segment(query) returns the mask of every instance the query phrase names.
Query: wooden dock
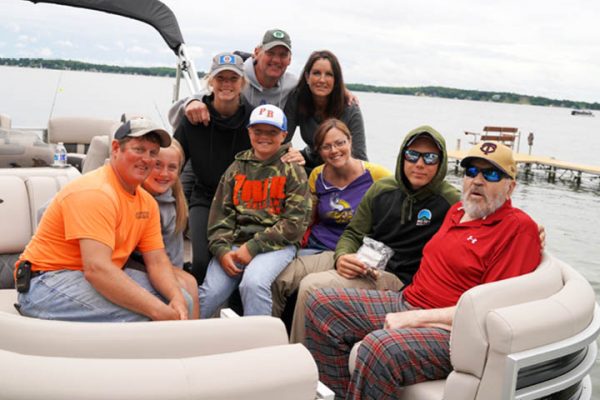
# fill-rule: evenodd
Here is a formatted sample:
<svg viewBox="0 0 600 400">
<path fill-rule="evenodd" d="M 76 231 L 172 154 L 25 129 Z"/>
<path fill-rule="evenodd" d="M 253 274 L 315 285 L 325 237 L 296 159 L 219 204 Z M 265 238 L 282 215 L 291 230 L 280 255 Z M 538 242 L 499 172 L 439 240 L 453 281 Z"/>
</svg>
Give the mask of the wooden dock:
<svg viewBox="0 0 600 400">
<path fill-rule="evenodd" d="M 592 166 L 558 160 L 550 157 L 524 154 L 522 153 L 514 153 L 515 160 L 520 167 L 520 172 L 524 172 L 526 175 L 531 173 L 533 166 L 544 168 L 547 172 L 548 180 L 552 182 L 556 180 L 557 174 L 561 171 L 572 171 L 574 174 L 574 180 L 577 185 L 581 185 L 582 175 L 586 174 L 592 175 L 596 178 L 600 178 L 600 166 Z M 457 167 L 461 161 L 466 155 L 468 151 L 456 150 L 452 150 L 448 152 L 449 160 L 456 160 Z"/>
</svg>

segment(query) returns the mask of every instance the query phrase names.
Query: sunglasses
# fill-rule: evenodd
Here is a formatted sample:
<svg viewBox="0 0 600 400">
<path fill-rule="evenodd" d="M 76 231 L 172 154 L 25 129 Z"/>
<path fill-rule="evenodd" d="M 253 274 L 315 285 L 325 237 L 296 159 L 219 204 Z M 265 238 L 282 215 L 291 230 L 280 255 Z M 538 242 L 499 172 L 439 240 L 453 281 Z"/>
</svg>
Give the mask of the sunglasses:
<svg viewBox="0 0 600 400">
<path fill-rule="evenodd" d="M 422 157 L 425 164 L 428 165 L 434 165 L 439 163 L 440 157 L 438 153 L 430 152 L 419 152 L 415 150 L 407 149 L 404 152 L 404 159 L 411 163 L 417 163 L 420 157 Z"/>
<path fill-rule="evenodd" d="M 494 182 L 498 182 L 505 177 L 509 177 L 505 173 L 496 168 L 486 168 L 482 169 L 474 166 L 469 166 L 465 168 L 465 176 L 471 178 L 475 178 L 480 172 L 486 181 L 496 183 Z"/>
</svg>

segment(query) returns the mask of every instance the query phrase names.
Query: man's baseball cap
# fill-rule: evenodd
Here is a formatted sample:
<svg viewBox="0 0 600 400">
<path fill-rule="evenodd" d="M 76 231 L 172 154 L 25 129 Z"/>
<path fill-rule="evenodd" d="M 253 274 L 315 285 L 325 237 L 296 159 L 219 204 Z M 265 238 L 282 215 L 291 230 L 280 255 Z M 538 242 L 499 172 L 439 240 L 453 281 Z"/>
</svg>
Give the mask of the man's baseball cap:
<svg viewBox="0 0 600 400">
<path fill-rule="evenodd" d="M 249 122 L 248 127 L 258 124 L 264 124 L 271 125 L 276 127 L 282 131 L 287 131 L 287 119 L 283 111 L 279 108 L 273 105 L 270 105 L 261 105 L 255 108 L 251 113 Z"/>
<path fill-rule="evenodd" d="M 291 40 L 289 35 L 284 31 L 280 29 L 270 29 L 264 34 L 261 46 L 264 50 L 268 50 L 274 47 L 279 46 L 283 46 L 287 48 L 291 53 Z"/>
<path fill-rule="evenodd" d="M 149 133 L 154 132 L 160 137 L 160 147 L 169 147 L 171 143 L 171 137 L 169 133 L 156 124 L 150 119 L 142 117 L 136 117 L 136 118 L 124 120 L 114 133 L 114 139 L 121 140 L 127 137 L 139 138 Z"/>
<path fill-rule="evenodd" d="M 211 78 L 217 75 L 220 71 L 228 70 L 234 72 L 243 77 L 244 75 L 243 65 L 243 61 L 241 57 L 232 53 L 224 52 L 225 53 L 220 53 L 213 57 L 211 67 L 209 74 Z"/>
<path fill-rule="evenodd" d="M 425 138 L 431 140 L 440 151 L 442 151 L 442 147 L 440 143 L 435 139 L 433 135 L 426 131 L 417 134 L 413 136 L 413 137 L 409 139 L 405 146 L 405 150 L 407 148 L 414 143 L 417 139 L 421 139 Z"/>
<path fill-rule="evenodd" d="M 517 174 L 517 165 L 513 157 L 513 153 L 511 149 L 505 145 L 497 142 L 486 141 L 475 144 L 469 151 L 466 156 L 461 162 L 461 167 L 467 167 L 474 159 L 481 159 L 489 162 L 513 179 L 515 179 Z"/>
</svg>

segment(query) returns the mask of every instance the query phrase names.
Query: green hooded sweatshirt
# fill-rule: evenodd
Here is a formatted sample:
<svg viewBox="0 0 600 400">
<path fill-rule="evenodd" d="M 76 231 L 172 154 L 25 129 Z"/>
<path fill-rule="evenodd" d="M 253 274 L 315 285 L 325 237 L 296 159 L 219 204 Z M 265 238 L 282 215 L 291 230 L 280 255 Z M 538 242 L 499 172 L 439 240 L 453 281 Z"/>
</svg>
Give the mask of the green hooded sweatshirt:
<svg viewBox="0 0 600 400">
<path fill-rule="evenodd" d="M 356 252 L 366 236 L 384 243 L 394 250 L 394 254 L 386 266 L 386 270 L 396 275 L 406 284 L 410 283 L 421 261 L 423 247 L 439 229 L 449 208 L 460 199 L 460 191 L 444 180 L 448 161 L 445 141 L 439 132 L 428 126 L 421 126 L 408 133 L 404 139 L 397 161 L 395 176 L 381 179 L 373 184 L 361 201 L 352 220 L 343 233 L 336 247 L 335 260 L 342 255 Z M 424 134 L 430 136 L 436 143 L 440 151 L 440 160 L 436 174 L 429 183 L 417 190 L 412 189 L 404 173 L 404 163 L 403 154 L 406 147 L 416 137 Z"/>
<path fill-rule="evenodd" d="M 288 151 L 290 144 L 284 144 L 273 157 L 264 161 L 258 160 L 251 149 L 238 153 L 234 161 L 222 176 L 210 209 L 208 224 L 209 251 L 218 258 L 232 249 L 233 245 L 241 246 L 244 242 L 253 256 L 265 252 L 277 250 L 289 245 L 297 245 L 307 228 L 311 207 L 310 193 L 304 168 L 295 163 L 283 163 L 279 158 Z"/>
</svg>

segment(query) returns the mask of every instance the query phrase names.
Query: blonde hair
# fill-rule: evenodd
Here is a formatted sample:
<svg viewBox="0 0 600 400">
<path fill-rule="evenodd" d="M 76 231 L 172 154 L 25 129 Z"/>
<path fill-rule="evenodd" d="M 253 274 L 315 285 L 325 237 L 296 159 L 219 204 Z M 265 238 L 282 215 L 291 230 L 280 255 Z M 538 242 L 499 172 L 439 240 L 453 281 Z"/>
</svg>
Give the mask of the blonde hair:
<svg viewBox="0 0 600 400">
<path fill-rule="evenodd" d="M 179 155 L 180 161 L 178 176 L 172 187 L 172 192 L 175 199 L 176 207 L 176 221 L 175 232 L 178 233 L 183 232 L 187 226 L 188 222 L 188 207 L 180 178 L 180 174 L 183 168 L 185 160 L 184 152 L 179 142 L 173 138 L 169 148 L 174 148 Z"/>
</svg>

